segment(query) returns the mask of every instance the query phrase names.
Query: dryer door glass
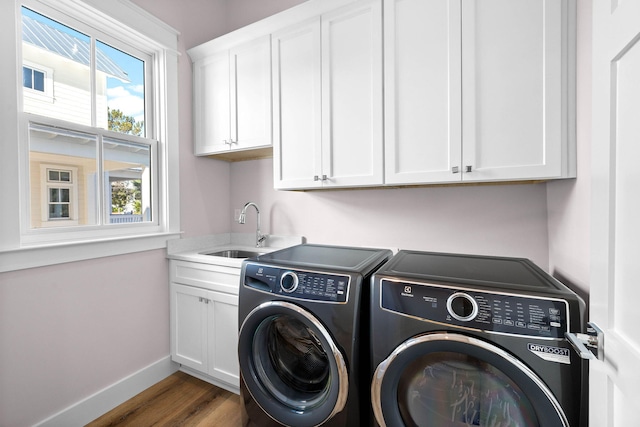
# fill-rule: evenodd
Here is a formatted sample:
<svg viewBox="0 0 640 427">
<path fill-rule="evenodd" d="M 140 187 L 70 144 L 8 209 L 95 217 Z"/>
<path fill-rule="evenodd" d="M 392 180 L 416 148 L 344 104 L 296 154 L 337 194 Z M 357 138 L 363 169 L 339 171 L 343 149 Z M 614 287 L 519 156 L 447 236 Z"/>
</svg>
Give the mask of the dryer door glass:
<svg viewBox="0 0 640 427">
<path fill-rule="evenodd" d="M 419 335 L 402 343 L 377 367 L 373 377 L 371 392 L 373 409 L 376 419 L 381 426 L 405 426 L 456 427 L 468 426 L 491 427 L 569 427 L 567 418 L 554 395 L 540 378 L 523 363 L 504 350 L 490 343 L 471 337 L 459 334 L 442 332 Z"/>
<path fill-rule="evenodd" d="M 406 426 L 440 426 L 459 425 L 482 426 L 540 426 L 532 405 L 518 385 L 497 368 L 477 358 L 463 354 L 447 352 L 437 352 L 415 359 L 405 367 L 399 379 L 398 388 L 398 405 Z"/>
</svg>

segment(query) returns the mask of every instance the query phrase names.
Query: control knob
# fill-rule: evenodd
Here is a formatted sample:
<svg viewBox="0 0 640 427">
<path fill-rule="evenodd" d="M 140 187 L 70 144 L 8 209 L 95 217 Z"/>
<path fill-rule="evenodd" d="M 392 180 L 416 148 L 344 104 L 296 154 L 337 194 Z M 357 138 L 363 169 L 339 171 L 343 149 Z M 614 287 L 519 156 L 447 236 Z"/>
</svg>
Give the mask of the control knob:
<svg viewBox="0 0 640 427">
<path fill-rule="evenodd" d="M 280 280 L 280 286 L 283 291 L 287 293 L 294 292 L 297 288 L 299 283 L 298 278 L 295 272 L 290 271 L 286 271 L 288 272 L 283 273 Z"/>
<path fill-rule="evenodd" d="M 467 294 L 462 292 L 457 292 L 450 296 L 447 301 L 447 309 L 449 313 L 454 319 L 465 322 L 473 320 L 478 314 L 478 305 L 474 298 Z"/>
</svg>

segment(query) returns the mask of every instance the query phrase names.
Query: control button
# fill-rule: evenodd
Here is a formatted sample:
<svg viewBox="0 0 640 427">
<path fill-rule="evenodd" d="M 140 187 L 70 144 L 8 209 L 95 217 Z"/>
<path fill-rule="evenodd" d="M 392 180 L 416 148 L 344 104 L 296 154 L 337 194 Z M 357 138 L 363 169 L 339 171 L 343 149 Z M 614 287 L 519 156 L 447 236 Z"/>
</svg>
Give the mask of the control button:
<svg viewBox="0 0 640 427">
<path fill-rule="evenodd" d="M 521 321 L 516 321 L 516 326 L 522 328 L 526 328 L 527 326 L 525 322 Z"/>
<path fill-rule="evenodd" d="M 505 319 L 504 321 L 504 325 L 507 326 L 514 326 L 514 321 L 512 320 Z"/>
<path fill-rule="evenodd" d="M 450 296 L 447 301 L 447 310 L 452 317 L 460 321 L 472 321 L 478 314 L 478 304 L 470 295 L 459 292 Z"/>
<path fill-rule="evenodd" d="M 299 282 L 298 277 L 295 273 L 291 271 L 286 271 L 288 272 L 283 273 L 281 277 L 280 282 L 281 289 L 285 292 L 290 293 L 295 291 L 298 287 Z"/>
</svg>

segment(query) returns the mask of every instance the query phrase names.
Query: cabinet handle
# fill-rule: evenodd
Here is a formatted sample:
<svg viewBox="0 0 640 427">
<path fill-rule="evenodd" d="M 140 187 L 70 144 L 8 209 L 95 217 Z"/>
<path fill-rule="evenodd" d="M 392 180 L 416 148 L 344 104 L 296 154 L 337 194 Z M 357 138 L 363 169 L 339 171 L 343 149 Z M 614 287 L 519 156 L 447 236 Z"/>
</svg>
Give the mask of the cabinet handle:
<svg viewBox="0 0 640 427">
<path fill-rule="evenodd" d="M 467 165 L 466 167 L 465 165 L 465 172 L 469 173 L 472 172 L 472 167 L 471 165 Z"/>
<path fill-rule="evenodd" d="M 230 144 L 232 143 L 227 140 L 222 141 L 224 142 L 224 145 L 232 145 Z"/>
<path fill-rule="evenodd" d="M 328 175 L 322 175 L 322 181 L 327 181 L 330 179 L 326 176 Z"/>
<path fill-rule="evenodd" d="M 315 181 L 319 181 L 319 177 L 318 175 L 314 175 L 314 176 L 313 180 Z"/>
<path fill-rule="evenodd" d="M 452 173 L 454 174 L 459 173 L 459 167 L 457 166 L 455 166 L 451 168 Z"/>
</svg>

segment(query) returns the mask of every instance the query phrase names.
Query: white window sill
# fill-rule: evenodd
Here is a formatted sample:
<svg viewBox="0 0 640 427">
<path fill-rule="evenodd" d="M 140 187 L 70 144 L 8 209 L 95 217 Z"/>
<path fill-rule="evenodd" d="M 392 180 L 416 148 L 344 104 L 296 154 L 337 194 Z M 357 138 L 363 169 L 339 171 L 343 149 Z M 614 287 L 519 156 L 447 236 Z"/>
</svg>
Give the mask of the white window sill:
<svg viewBox="0 0 640 427">
<path fill-rule="evenodd" d="M 65 263 L 126 254 L 166 248 L 168 240 L 179 238 L 181 233 L 168 232 L 149 235 L 120 237 L 90 241 L 58 244 L 9 250 L 0 252 L 0 272 L 5 272 Z"/>
</svg>

